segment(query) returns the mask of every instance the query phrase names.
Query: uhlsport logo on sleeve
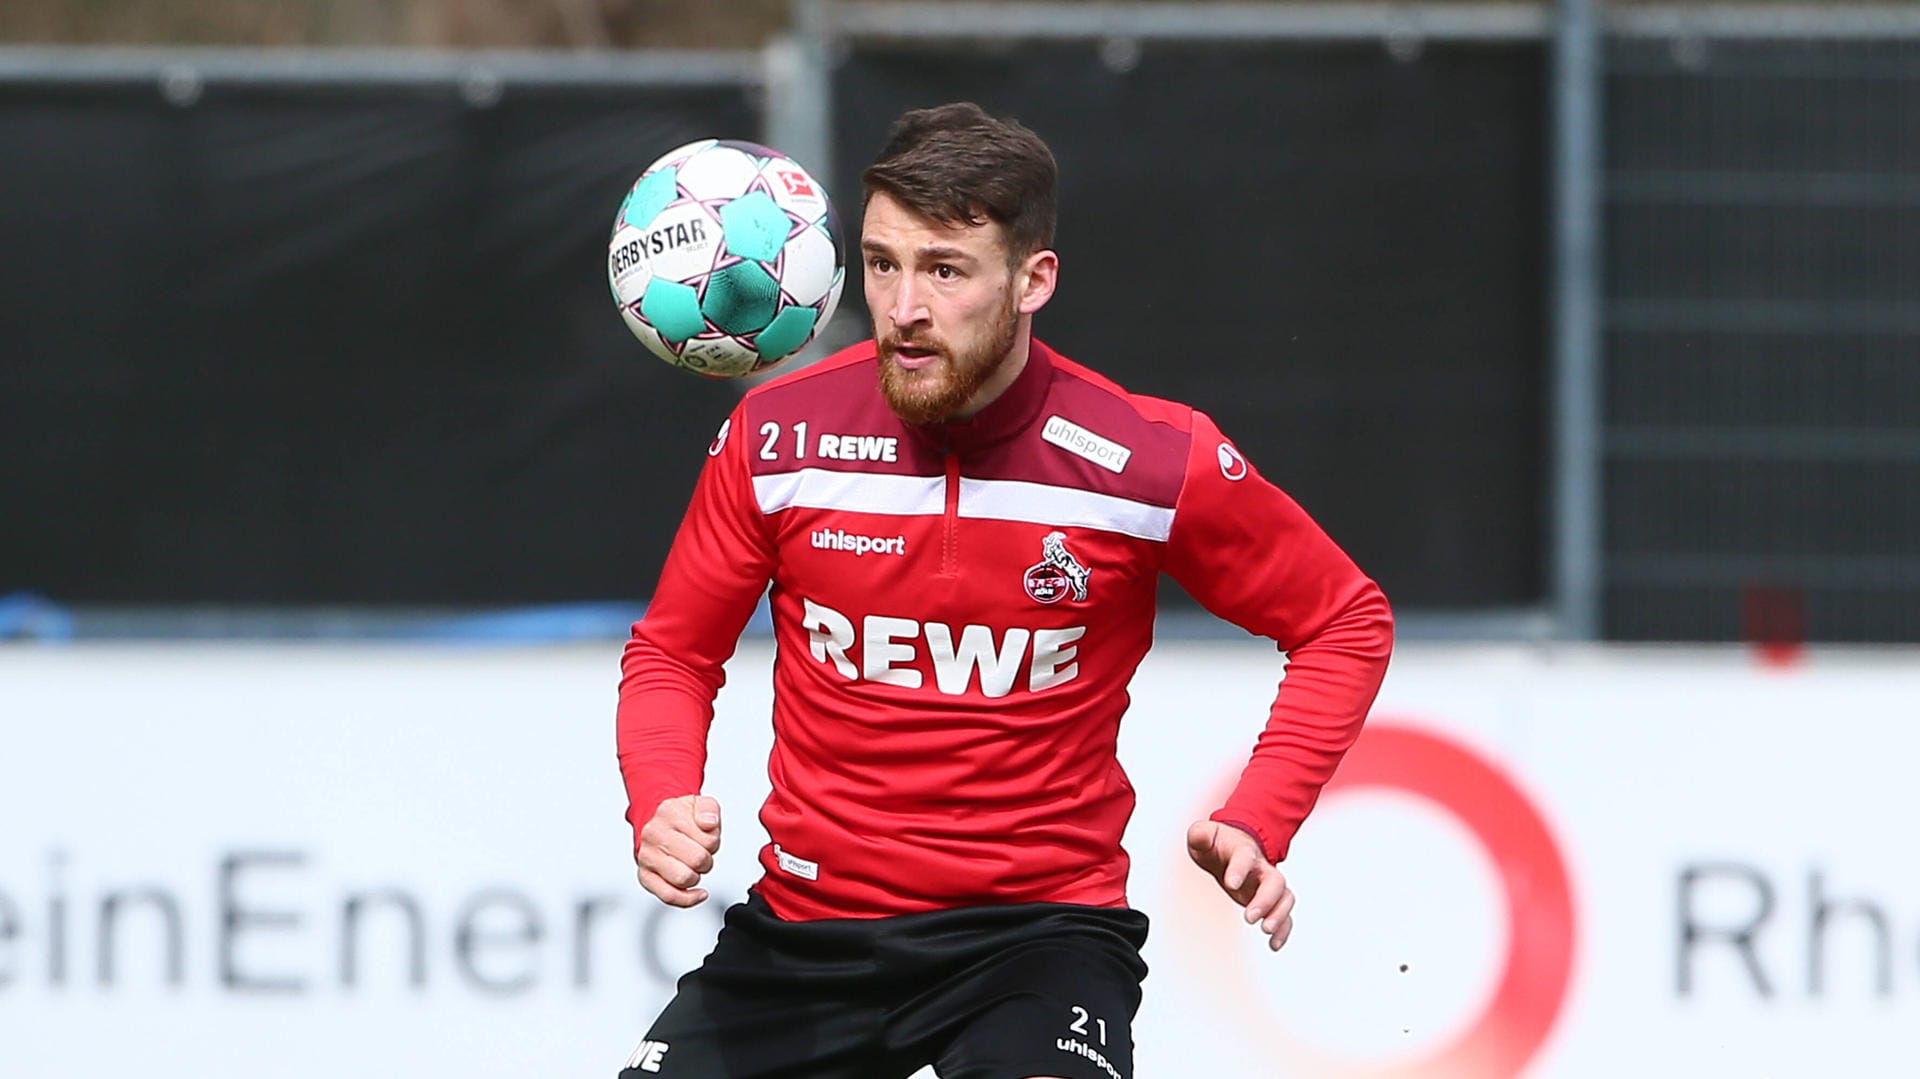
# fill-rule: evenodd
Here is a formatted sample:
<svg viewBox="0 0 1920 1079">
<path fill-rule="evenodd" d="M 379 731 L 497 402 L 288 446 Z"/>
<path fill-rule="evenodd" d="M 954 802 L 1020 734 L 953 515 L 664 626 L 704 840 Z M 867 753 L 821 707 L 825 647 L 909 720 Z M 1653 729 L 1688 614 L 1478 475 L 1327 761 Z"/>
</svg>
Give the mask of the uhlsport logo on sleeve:
<svg viewBox="0 0 1920 1079">
<path fill-rule="evenodd" d="M 1116 474 L 1123 473 L 1133 452 L 1130 448 L 1094 433 L 1058 415 L 1053 415 L 1045 422 L 1041 436 L 1046 441 L 1090 461 L 1100 467 Z"/>
</svg>

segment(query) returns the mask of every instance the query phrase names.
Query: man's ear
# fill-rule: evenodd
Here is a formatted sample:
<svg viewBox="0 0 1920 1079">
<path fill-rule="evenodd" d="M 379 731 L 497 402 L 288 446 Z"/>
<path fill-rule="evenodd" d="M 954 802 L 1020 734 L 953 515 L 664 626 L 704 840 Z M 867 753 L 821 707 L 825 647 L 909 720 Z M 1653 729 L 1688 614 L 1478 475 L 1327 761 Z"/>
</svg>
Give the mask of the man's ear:
<svg viewBox="0 0 1920 1079">
<path fill-rule="evenodd" d="M 1029 316 L 1038 311 L 1051 299 L 1057 284 L 1059 261 L 1055 251 L 1044 249 L 1028 255 L 1015 275 L 1014 285 L 1017 291 L 1017 313 Z"/>
</svg>

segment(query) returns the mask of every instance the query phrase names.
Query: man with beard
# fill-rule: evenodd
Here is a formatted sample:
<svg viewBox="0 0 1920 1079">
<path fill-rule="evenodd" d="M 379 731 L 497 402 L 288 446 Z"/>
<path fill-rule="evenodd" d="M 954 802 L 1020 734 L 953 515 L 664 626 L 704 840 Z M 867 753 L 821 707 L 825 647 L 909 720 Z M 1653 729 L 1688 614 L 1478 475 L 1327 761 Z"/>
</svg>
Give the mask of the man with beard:
<svg viewBox="0 0 1920 1079">
<path fill-rule="evenodd" d="M 1288 655 L 1287 673 L 1241 780 L 1219 810 L 1188 828 L 1188 853 L 1277 950 L 1291 933 L 1293 896 L 1276 864 L 1358 730 L 1385 673 L 1392 620 L 1383 594 L 1294 502 L 1260 476 L 1202 412 L 1125 391 L 1032 337 L 1032 319 L 1055 291 L 1055 159 L 1029 129 L 961 103 L 905 114 L 864 178 L 863 270 L 875 339 L 749 392 L 720 429 L 648 610 L 625 649 L 617 727 L 640 885 L 671 906 L 699 904 L 721 840 L 720 805 L 701 791 L 709 726 L 724 664 L 763 590 L 769 593 L 777 644 L 763 874 L 621 1072 L 621 1076 L 897 1078 L 931 1063 L 943 1079 L 1115 1078 L 1132 1076 L 1131 1022 L 1140 1002 L 1146 917 L 1128 908 L 1122 835 L 1134 798 L 1114 751 L 1129 678 L 1151 644 L 1156 581 L 1164 570 L 1216 614 L 1275 641 Z"/>
</svg>

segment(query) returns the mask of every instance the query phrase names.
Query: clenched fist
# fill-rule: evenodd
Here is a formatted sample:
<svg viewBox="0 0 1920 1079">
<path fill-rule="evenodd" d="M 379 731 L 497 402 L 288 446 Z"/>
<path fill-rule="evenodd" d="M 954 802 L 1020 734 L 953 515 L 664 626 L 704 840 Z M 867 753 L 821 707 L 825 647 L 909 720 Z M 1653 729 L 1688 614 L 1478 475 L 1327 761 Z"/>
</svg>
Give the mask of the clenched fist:
<svg viewBox="0 0 1920 1079">
<path fill-rule="evenodd" d="M 637 875 L 640 885 L 663 902 L 676 907 L 692 907 L 708 899 L 708 892 L 698 886 L 702 877 L 712 870 L 721 839 L 720 803 L 705 795 L 689 795 L 662 801 L 651 819 L 641 828 Z"/>
</svg>

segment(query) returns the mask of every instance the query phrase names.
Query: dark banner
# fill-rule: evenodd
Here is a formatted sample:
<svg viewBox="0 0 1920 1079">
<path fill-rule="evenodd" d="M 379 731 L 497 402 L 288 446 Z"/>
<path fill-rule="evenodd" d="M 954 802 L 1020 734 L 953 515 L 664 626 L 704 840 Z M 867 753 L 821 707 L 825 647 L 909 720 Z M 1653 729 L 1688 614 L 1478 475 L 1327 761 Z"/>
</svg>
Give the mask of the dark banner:
<svg viewBox="0 0 1920 1079">
<path fill-rule="evenodd" d="M 1189 402 L 1213 415 L 1261 469 L 1306 506 L 1405 609 L 1533 604 L 1544 596 L 1546 293 L 1544 57 L 1539 45 L 1441 45 L 1399 60 L 1377 45 L 1182 47 L 1148 43 L 1142 50 L 1059 43 L 958 54 L 864 43 L 836 73 L 837 173 L 843 203 L 858 200 L 857 177 L 902 109 L 964 98 L 1021 119 L 1050 142 L 1062 167 L 1061 290 L 1035 323 L 1042 338 L 1135 391 Z"/>
<path fill-rule="evenodd" d="M 602 271 L 606 230 L 628 184 L 658 152 L 698 136 L 762 132 L 746 91 L 508 87 L 497 104 L 472 106 L 452 87 L 278 89 L 213 83 L 191 107 L 169 105 L 153 87 L 0 86 L 0 460 L 0 593 L 29 588 L 72 603 L 485 604 L 644 596 L 650 589 L 712 432 L 737 391 L 678 372 L 644 354 L 613 313 Z M 902 108 L 964 97 L 1022 117 L 1052 142 L 1063 164 L 1062 291 L 1037 323 L 1043 338 L 1139 392 L 1181 399 L 1211 412 L 1259 465 L 1315 514 L 1405 609 L 1529 604 L 1542 598 L 1544 217 L 1543 58 L 1538 46 L 1438 46 L 1399 60 L 1374 45 L 1205 49 L 1150 45 L 1135 55 L 1065 44 L 970 52 L 855 49 L 835 73 L 836 193 L 850 221 L 858 218 L 858 173 Z"/>
<path fill-rule="evenodd" d="M 264 87 L 212 84 L 190 108 L 168 105 L 151 84 L 107 87 L 0 86 L 0 586 L 74 602 L 479 603 L 642 596 L 650 589 L 705 447 L 736 392 L 674 370 L 645 354 L 617 319 L 604 277 L 604 241 L 627 186 L 659 152 L 710 133 L 758 134 L 758 113 L 742 88 L 648 90 L 510 85 L 490 107 L 468 105 L 455 88 Z"/>
</svg>

